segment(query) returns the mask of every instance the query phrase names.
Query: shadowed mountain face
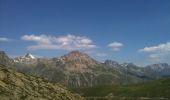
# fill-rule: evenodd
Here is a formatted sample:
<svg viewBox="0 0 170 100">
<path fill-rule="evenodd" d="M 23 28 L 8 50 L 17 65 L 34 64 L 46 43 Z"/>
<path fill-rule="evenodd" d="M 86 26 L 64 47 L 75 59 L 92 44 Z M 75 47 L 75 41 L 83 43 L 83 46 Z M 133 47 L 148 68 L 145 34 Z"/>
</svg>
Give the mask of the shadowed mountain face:
<svg viewBox="0 0 170 100">
<path fill-rule="evenodd" d="M 2 65 L 0 65 L 0 100 L 53 100 L 51 99 L 60 100 L 84 100 L 82 97 L 76 94 L 71 93 L 71 92 L 62 86 L 58 84 L 53 84 L 46 81 L 40 78 L 36 77 L 35 77 L 21 73 L 15 71 L 10 69 L 7 69 L 6 66 Z"/>
<path fill-rule="evenodd" d="M 13 64 L 13 60 L 8 57 L 4 51 L 0 51 L 0 64 L 9 65 Z"/>
<path fill-rule="evenodd" d="M 145 72 L 151 76 L 155 75 L 157 79 L 161 78 L 162 76 L 165 77 L 170 77 L 170 65 L 169 65 L 166 63 L 160 63 L 158 64 L 154 64 L 146 66 L 145 71 Z"/>
<path fill-rule="evenodd" d="M 117 83 L 122 84 L 135 83 L 147 80 L 156 79 L 164 77 L 169 77 L 170 73 L 170 66 L 167 64 L 158 64 L 150 65 L 146 67 L 139 67 L 131 63 L 128 63 L 120 64 L 115 61 L 109 60 L 107 60 L 103 63 L 97 61 L 92 58 L 86 54 L 78 51 L 73 51 L 59 58 L 37 58 L 30 54 L 26 54 L 25 56 L 15 58 L 13 61 L 13 65 L 17 70 L 22 72 L 27 73 L 45 78 L 50 81 L 59 83 L 63 84 L 67 86 L 74 87 L 90 86 L 101 85 Z M 1 63 L 4 64 L 10 64 L 11 60 L 3 53 L 3 57 L 1 57 L 1 62 L 4 61 L 9 63 Z"/>
</svg>

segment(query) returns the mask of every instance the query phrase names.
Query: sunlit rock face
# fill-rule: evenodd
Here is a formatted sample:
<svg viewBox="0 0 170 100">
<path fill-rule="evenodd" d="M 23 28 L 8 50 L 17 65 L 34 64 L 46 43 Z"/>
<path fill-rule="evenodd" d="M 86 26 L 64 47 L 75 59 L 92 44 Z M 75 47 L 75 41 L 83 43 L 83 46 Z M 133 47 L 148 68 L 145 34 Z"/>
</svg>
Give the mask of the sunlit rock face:
<svg viewBox="0 0 170 100">
<path fill-rule="evenodd" d="M 66 69 L 70 71 L 81 72 L 86 71 L 84 70 L 89 70 L 90 67 L 94 67 L 95 65 L 100 64 L 92 58 L 87 55 L 87 54 L 79 52 L 80 51 L 73 51 L 71 52 L 70 53 L 65 55 L 61 57 L 59 61 L 61 61 L 61 63 L 65 65 Z"/>
</svg>

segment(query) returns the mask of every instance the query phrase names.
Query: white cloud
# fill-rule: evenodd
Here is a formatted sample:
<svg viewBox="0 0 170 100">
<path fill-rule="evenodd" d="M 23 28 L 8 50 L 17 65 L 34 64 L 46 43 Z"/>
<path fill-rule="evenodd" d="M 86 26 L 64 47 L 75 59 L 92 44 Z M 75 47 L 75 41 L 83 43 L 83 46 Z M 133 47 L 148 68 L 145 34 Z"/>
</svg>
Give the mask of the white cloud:
<svg viewBox="0 0 170 100">
<path fill-rule="evenodd" d="M 113 42 L 109 44 L 108 43 L 108 47 L 111 47 L 113 51 L 119 51 L 123 45 L 122 43 L 118 42 Z"/>
<path fill-rule="evenodd" d="M 11 39 L 6 38 L 4 37 L 0 37 L 0 42 L 7 42 L 11 40 Z"/>
<path fill-rule="evenodd" d="M 149 53 L 149 57 L 152 62 L 161 62 L 166 61 L 167 58 L 170 57 L 170 42 L 167 42 L 167 43 L 156 45 L 158 46 L 154 46 L 146 47 L 137 51 L 142 52 Z"/>
<path fill-rule="evenodd" d="M 52 50 L 58 49 L 69 50 L 84 50 L 96 48 L 97 46 L 93 44 L 93 41 L 88 38 L 83 36 L 78 36 L 72 35 L 68 34 L 70 35 L 56 37 L 52 36 L 42 35 L 25 35 L 21 37 L 22 40 L 35 42 L 37 44 L 29 46 L 28 45 L 28 49 L 33 50 L 43 49 Z"/>
<path fill-rule="evenodd" d="M 168 42 L 164 44 L 160 44 L 156 46 L 146 47 L 142 49 L 138 50 L 141 52 L 146 52 L 150 53 L 157 52 L 166 52 L 170 51 L 170 42 Z"/>
<path fill-rule="evenodd" d="M 34 35 L 25 35 L 20 38 L 23 40 L 36 42 L 40 44 L 50 44 L 50 41 L 52 37 L 50 36 L 42 35 L 38 36 Z"/>
</svg>

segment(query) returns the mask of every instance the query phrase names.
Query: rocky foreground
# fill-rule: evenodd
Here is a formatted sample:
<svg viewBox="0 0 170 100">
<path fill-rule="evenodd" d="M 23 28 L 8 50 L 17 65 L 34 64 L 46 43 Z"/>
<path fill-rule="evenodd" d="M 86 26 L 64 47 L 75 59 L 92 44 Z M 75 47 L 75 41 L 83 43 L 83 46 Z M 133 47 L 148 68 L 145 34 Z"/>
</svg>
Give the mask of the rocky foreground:
<svg viewBox="0 0 170 100">
<path fill-rule="evenodd" d="M 17 72 L 13 70 L 6 68 L 6 66 L 2 65 L 0 65 L 0 100 L 83 100 L 85 99 L 77 94 L 74 94 L 62 86 L 58 84 L 54 84 L 50 83 L 49 82 L 37 77 L 26 75 L 22 73 Z"/>
</svg>

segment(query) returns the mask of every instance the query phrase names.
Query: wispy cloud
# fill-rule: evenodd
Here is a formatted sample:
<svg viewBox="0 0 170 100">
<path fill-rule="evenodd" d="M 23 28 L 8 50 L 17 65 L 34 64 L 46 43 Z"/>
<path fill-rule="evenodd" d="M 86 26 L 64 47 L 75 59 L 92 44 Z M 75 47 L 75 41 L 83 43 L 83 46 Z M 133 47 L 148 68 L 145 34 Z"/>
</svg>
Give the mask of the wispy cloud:
<svg viewBox="0 0 170 100">
<path fill-rule="evenodd" d="M 109 44 L 108 43 L 108 47 L 109 47 L 114 51 L 119 51 L 123 45 L 122 43 L 118 42 L 113 42 Z"/>
<path fill-rule="evenodd" d="M 51 44 L 51 41 L 53 37 L 44 35 L 37 36 L 35 35 L 25 35 L 20 38 L 23 40 L 35 42 L 39 44 Z"/>
<path fill-rule="evenodd" d="M 92 40 L 84 36 L 78 36 L 67 34 L 69 35 L 56 37 L 55 36 L 45 35 L 25 35 L 21 37 L 22 40 L 35 42 L 37 44 L 29 46 L 28 45 L 28 49 L 31 50 L 37 50 L 42 49 L 53 50 L 58 49 L 67 50 L 71 51 L 69 50 L 84 50 L 93 49 L 97 47 L 93 42 Z"/>
<path fill-rule="evenodd" d="M 11 41 L 11 39 L 4 37 L 0 37 L 0 42 L 6 42 Z"/>
<path fill-rule="evenodd" d="M 166 43 L 160 44 L 155 46 L 145 47 L 142 49 L 137 50 L 140 52 L 150 53 L 149 54 L 149 58 L 153 61 L 158 62 L 163 61 L 167 59 L 167 57 L 170 57 L 170 42 L 168 42 Z"/>
<path fill-rule="evenodd" d="M 170 51 L 170 42 L 168 42 L 164 44 L 160 44 L 156 46 L 146 47 L 142 49 L 139 50 L 139 52 L 146 52 L 150 53 L 157 52 L 166 52 Z"/>
</svg>

